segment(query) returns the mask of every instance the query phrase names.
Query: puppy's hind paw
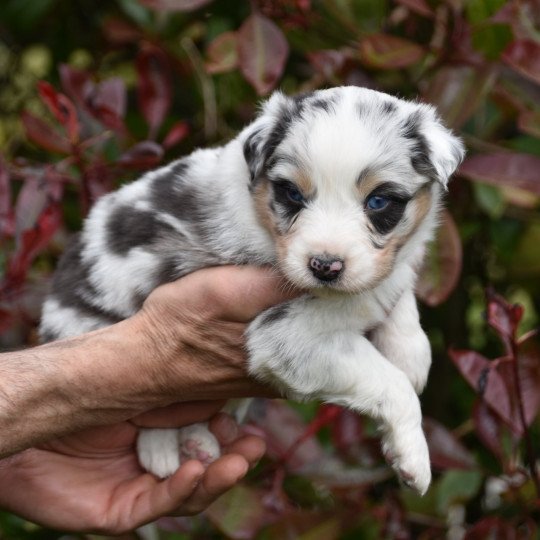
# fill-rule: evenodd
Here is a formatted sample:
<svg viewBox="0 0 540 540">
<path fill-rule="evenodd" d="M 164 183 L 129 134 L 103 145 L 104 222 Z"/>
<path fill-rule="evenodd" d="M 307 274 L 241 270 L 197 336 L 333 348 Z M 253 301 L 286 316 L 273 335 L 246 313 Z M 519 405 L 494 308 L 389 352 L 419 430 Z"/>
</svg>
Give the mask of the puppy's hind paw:
<svg viewBox="0 0 540 540">
<path fill-rule="evenodd" d="M 178 433 L 179 450 L 183 461 L 190 459 L 196 459 L 206 466 L 219 458 L 221 453 L 219 444 L 214 435 L 210 432 L 205 424 L 197 423 L 180 429 Z"/>
</svg>

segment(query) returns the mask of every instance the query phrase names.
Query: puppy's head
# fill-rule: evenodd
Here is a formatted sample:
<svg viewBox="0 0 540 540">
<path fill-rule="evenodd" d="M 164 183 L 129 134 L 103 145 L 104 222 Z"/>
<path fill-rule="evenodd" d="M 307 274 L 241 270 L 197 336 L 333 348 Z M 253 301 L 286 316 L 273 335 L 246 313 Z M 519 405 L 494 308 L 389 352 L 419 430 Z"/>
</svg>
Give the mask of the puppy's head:
<svg viewBox="0 0 540 540">
<path fill-rule="evenodd" d="M 371 288 L 391 273 L 398 259 L 418 253 L 434 228 L 438 202 L 450 176 L 462 160 L 464 152 L 461 142 L 441 125 L 431 106 L 401 100 L 375 91 L 353 87 L 342 87 L 289 98 L 276 92 L 265 105 L 261 115 L 242 135 L 244 154 L 251 177 L 251 189 L 260 220 L 275 238 L 279 265 L 290 280 L 301 288 L 329 288 L 345 292 L 357 292 Z"/>
</svg>

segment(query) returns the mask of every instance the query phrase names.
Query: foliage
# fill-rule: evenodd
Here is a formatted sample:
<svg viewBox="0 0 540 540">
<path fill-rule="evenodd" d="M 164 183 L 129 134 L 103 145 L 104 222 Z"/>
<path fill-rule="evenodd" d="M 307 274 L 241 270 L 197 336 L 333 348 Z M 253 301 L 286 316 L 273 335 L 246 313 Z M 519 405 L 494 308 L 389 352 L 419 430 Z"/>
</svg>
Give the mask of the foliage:
<svg viewBox="0 0 540 540">
<path fill-rule="evenodd" d="M 0 329 L 4 348 L 35 343 L 35 325 L 47 280 L 70 231 L 75 231 L 95 199 L 140 172 L 197 147 L 224 141 L 253 116 L 258 99 L 278 86 L 290 94 L 343 83 L 362 85 L 435 104 L 448 125 L 464 136 L 470 154 L 451 184 L 440 233 L 431 250 L 418 287 L 424 323 L 434 348 L 434 367 L 422 401 L 435 478 L 429 493 L 422 499 L 399 487 L 380 456 L 376 432 L 369 421 L 333 406 L 260 401 L 253 407 L 248 428 L 267 437 L 269 454 L 247 481 L 223 497 L 200 519 L 162 519 L 159 532 L 161 539 L 202 538 L 264 539 L 435 538 L 537 538 L 540 503 L 539 459 L 540 357 L 536 328 L 540 306 L 540 105 L 540 5 L 537 0 L 254 0 L 250 3 L 219 0 L 117 0 L 110 2 L 55 0 L 4 0 L 0 20 L 0 105 L 6 114 L 0 123 L 0 240 L 1 244 Z M 0 534 L 6 538 L 57 537 L 53 534 L 6 514 L 0 516 Z"/>
</svg>

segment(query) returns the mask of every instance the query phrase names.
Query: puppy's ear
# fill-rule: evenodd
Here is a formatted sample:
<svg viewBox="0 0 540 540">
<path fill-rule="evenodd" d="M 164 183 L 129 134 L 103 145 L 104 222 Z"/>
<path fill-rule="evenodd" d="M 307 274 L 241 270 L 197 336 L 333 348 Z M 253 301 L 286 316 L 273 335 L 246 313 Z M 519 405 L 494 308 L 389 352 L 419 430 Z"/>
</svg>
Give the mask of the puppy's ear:
<svg viewBox="0 0 540 540">
<path fill-rule="evenodd" d="M 243 153 L 250 172 L 252 182 L 256 180 L 263 172 L 266 164 L 279 144 L 285 136 L 290 125 L 298 111 L 298 104 L 297 100 L 289 98 L 280 92 L 276 92 L 262 105 L 262 110 L 257 120 L 247 127 L 244 134 Z"/>
<path fill-rule="evenodd" d="M 465 149 L 462 141 L 443 125 L 434 108 L 426 105 L 419 105 L 417 111 L 411 115 L 405 122 L 404 136 L 414 141 L 411 146 L 411 161 L 416 171 L 432 178 L 440 183 L 446 189 L 449 178 L 462 162 L 465 155 Z"/>
</svg>

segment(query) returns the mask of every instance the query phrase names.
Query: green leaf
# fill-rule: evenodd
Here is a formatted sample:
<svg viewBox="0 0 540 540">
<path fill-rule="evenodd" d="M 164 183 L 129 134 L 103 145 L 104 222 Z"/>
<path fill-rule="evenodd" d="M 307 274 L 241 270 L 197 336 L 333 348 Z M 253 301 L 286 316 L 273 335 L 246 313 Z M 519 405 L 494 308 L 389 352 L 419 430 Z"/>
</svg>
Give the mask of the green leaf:
<svg viewBox="0 0 540 540">
<path fill-rule="evenodd" d="M 441 515 L 445 515 L 450 507 L 454 504 L 466 502 L 477 494 L 481 486 L 482 476 L 479 471 L 465 471 L 453 470 L 445 473 L 437 487 L 437 510 Z"/>
<path fill-rule="evenodd" d="M 472 30 L 472 42 L 474 49 L 482 53 L 489 60 L 495 60 L 499 58 L 501 54 L 508 44 L 512 41 L 513 37 L 512 31 L 509 25 L 505 24 L 491 24 L 488 26 L 480 26 Z"/>
<path fill-rule="evenodd" d="M 493 15 L 505 4 L 506 0 L 468 0 L 465 3 L 466 14 L 468 21 L 472 24 L 481 23 Z"/>
<path fill-rule="evenodd" d="M 502 216 L 506 208 L 506 202 L 504 197 L 500 190 L 496 187 L 480 183 L 473 183 L 473 189 L 476 202 L 481 209 L 493 219 L 497 219 Z"/>
</svg>

